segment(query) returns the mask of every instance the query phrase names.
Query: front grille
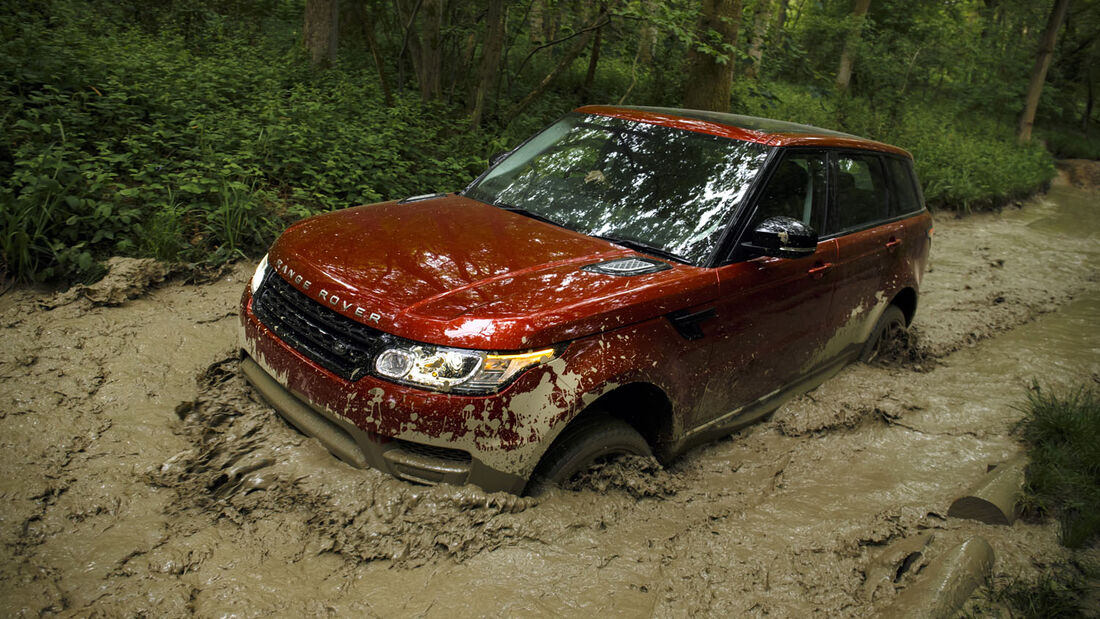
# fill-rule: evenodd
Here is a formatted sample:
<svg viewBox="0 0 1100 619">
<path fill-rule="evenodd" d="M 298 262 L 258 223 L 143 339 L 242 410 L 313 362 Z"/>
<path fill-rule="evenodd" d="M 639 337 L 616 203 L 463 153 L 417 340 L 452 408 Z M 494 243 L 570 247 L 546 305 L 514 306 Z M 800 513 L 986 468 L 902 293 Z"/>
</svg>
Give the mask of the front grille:
<svg viewBox="0 0 1100 619">
<path fill-rule="evenodd" d="M 386 343 L 387 336 L 382 332 L 352 320 L 318 303 L 296 289 L 275 272 L 270 272 L 265 278 L 253 299 L 252 312 L 259 320 L 290 346 L 327 369 L 347 380 L 355 380 L 367 374 L 374 357 Z"/>
</svg>

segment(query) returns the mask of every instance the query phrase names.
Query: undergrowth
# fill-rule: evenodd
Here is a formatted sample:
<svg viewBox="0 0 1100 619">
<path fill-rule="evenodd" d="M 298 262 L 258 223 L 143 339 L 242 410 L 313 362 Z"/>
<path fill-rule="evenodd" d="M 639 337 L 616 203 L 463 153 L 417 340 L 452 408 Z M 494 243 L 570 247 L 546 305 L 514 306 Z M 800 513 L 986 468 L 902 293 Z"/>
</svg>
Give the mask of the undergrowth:
<svg viewBox="0 0 1100 619">
<path fill-rule="evenodd" d="M 314 213 L 365 203 L 462 187 L 484 166 L 489 139 L 462 131 L 449 121 L 454 112 L 442 105 L 424 105 L 410 93 L 384 109 L 373 75 L 365 70 L 311 71 L 291 31 L 260 46 L 230 32 L 209 34 L 199 50 L 187 38 L 167 32 L 158 35 L 102 24 L 90 16 L 67 14 L 61 2 L 48 14 L 28 9 L 0 17 L 0 84 L 0 179 L 0 274 L 26 280 L 64 277 L 81 281 L 98 275 L 97 259 L 110 254 L 151 256 L 166 260 L 216 263 L 262 252 L 288 223 Z"/>
<path fill-rule="evenodd" d="M 1027 445 L 1030 461 L 1024 491 L 1023 505 L 1028 512 L 1056 517 L 1060 523 L 1062 544 L 1071 549 L 1083 548 L 1095 540 L 1100 532 L 1100 398 L 1094 389 L 1083 387 L 1061 394 L 1042 389 L 1036 385 L 1029 393 L 1024 417 L 1016 429 Z"/>
<path fill-rule="evenodd" d="M 149 256 L 170 261 L 216 263 L 261 253 L 288 223 L 312 214 L 369 202 L 461 188 L 484 168 L 488 154 L 511 146 L 575 106 L 588 61 L 582 57 L 527 112 L 506 126 L 495 115 L 482 133 L 470 132 L 459 95 L 450 103 L 423 104 L 414 90 L 397 91 L 392 107 L 384 107 L 373 64 L 346 59 L 325 71 L 312 71 L 300 45 L 300 4 L 270 0 L 255 5 L 249 26 L 206 13 L 206 19 L 158 23 L 159 9 L 123 15 L 99 15 L 124 6 L 99 2 L 97 11 L 67 0 L 31 0 L 0 10 L 0 238 L 0 280 L 91 280 L 103 271 L 97 262 L 109 255 Z M 731 111 L 839 129 L 901 146 L 913 152 L 928 203 L 934 208 L 992 208 L 1039 189 L 1055 175 L 1050 156 L 1041 146 L 1018 147 L 1012 139 L 1012 124 L 940 99 L 917 96 L 889 101 L 837 96 L 823 86 L 763 80 L 736 84 Z M 655 70 L 608 57 L 585 102 L 624 102 L 645 105 L 677 105 L 679 89 Z M 531 76 L 506 81 L 501 92 L 520 97 L 527 81 L 547 68 L 531 66 Z"/>
<path fill-rule="evenodd" d="M 1095 566 L 1078 563 L 1059 563 L 1044 569 L 1034 578 L 1030 580 L 1022 577 L 1000 578 L 983 588 L 979 595 L 961 615 L 965 617 L 993 617 L 1010 619 L 1070 619 L 1089 616 L 1083 606 L 1083 601 L 1087 595 L 1089 587 L 1088 580 L 1099 576 Z"/>
</svg>

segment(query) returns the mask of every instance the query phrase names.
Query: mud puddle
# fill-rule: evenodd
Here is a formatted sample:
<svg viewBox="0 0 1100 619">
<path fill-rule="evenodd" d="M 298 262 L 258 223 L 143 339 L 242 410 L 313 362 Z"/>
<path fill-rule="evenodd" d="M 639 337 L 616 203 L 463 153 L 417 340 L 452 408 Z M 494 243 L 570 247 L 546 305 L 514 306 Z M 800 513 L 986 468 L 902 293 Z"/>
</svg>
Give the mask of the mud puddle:
<svg viewBox="0 0 1100 619">
<path fill-rule="evenodd" d="M 915 363 L 883 367 L 853 366 L 758 426 L 690 453 L 663 472 L 644 465 L 601 470 L 588 491 L 552 491 L 536 501 L 464 488 L 414 486 L 342 464 L 254 399 L 232 364 L 236 303 L 251 268 L 243 267 L 209 285 L 126 291 L 117 308 L 82 301 L 47 307 L 52 296 L 23 290 L 0 297 L 0 461 L 8 474 L 0 482 L 1 612 L 6 615 L 230 615 L 339 615 L 696 614 L 863 616 L 889 602 L 919 564 L 900 572 L 877 557 L 919 534 L 931 534 L 926 557 L 977 531 L 991 540 L 998 554 L 997 570 L 1008 573 L 1059 558 L 1054 527 L 1019 524 L 1002 529 L 946 519 L 947 504 L 979 474 L 1018 449 L 1007 432 L 1033 376 L 1050 385 L 1100 377 L 1095 218 L 1087 210 L 1096 196 L 1061 183 L 1044 199 L 1002 213 L 938 221 L 932 264 L 918 316 Z"/>
</svg>

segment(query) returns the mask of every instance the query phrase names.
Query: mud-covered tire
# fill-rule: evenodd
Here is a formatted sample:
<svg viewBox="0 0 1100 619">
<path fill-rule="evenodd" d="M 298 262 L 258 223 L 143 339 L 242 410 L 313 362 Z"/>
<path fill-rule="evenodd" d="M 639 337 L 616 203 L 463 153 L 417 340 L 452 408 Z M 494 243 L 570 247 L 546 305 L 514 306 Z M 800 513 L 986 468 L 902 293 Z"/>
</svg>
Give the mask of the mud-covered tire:
<svg viewBox="0 0 1100 619">
<path fill-rule="evenodd" d="M 902 311 L 895 305 L 889 305 L 882 314 L 864 345 L 861 351 L 859 359 L 866 364 L 876 360 L 882 351 L 883 342 L 888 342 L 896 338 L 907 329 L 905 317 Z"/>
<path fill-rule="evenodd" d="M 565 429 L 543 457 L 528 487 L 529 493 L 536 494 L 548 485 L 561 485 L 602 459 L 625 455 L 652 456 L 650 447 L 642 435 L 624 421 L 607 415 L 599 415 L 581 419 Z"/>
</svg>

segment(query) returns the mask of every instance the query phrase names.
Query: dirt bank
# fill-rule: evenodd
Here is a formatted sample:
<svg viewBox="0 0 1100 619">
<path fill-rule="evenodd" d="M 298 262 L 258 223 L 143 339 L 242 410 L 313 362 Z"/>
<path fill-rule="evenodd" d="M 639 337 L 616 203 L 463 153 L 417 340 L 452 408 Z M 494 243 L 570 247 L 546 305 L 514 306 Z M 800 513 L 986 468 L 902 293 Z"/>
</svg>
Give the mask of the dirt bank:
<svg viewBox="0 0 1100 619">
<path fill-rule="evenodd" d="M 986 469 L 1017 449 L 1007 431 L 1032 376 L 1060 384 L 1100 376 L 1098 313 L 1096 196 L 1062 181 L 1048 195 L 1021 208 L 962 219 L 938 218 L 930 272 L 918 314 L 914 347 L 903 365 L 851 368 L 778 411 L 771 420 L 693 452 L 661 472 L 642 466 L 609 468 L 596 474 L 592 490 L 552 493 L 536 501 L 454 487 L 423 488 L 345 466 L 282 422 L 248 392 L 233 363 L 235 304 L 252 268 L 243 266 L 204 286 L 184 285 L 156 264 L 119 261 L 111 266 L 116 279 L 66 296 L 19 289 L 0 297 L 0 461 L 6 474 L 0 482 L 0 613 L 7 615 L 308 615 L 657 614 L 861 616 L 887 605 L 927 559 L 976 532 L 993 542 L 1001 574 L 1021 573 L 1062 557 L 1053 527 L 1025 523 L 999 528 L 945 518 L 949 502 Z M 898 569 L 919 534 L 929 534 L 921 557 Z"/>
</svg>

